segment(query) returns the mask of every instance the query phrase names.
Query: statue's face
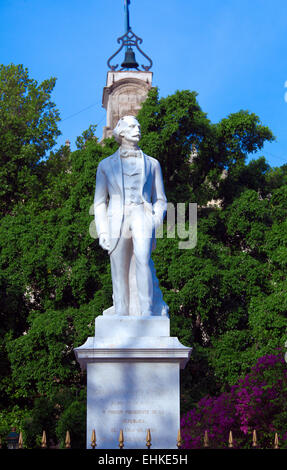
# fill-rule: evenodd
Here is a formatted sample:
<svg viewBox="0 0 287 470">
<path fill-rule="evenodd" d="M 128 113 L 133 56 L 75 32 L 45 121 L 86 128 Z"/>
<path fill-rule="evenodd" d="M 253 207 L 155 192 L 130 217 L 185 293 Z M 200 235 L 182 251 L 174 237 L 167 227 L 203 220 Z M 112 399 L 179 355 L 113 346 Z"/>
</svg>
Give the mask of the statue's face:
<svg viewBox="0 0 287 470">
<path fill-rule="evenodd" d="M 141 132 L 140 125 L 136 119 L 132 117 L 128 117 L 125 119 L 126 125 L 126 126 L 121 133 L 123 139 L 122 142 L 123 144 L 124 140 L 125 140 L 129 142 L 138 143 L 141 137 Z"/>
</svg>

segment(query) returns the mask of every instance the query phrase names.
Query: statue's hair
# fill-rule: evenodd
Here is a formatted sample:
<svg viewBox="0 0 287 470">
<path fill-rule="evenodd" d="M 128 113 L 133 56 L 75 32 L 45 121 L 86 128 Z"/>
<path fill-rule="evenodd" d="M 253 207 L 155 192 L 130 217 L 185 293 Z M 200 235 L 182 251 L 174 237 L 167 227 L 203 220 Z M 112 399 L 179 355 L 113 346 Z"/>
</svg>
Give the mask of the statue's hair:
<svg viewBox="0 0 287 470">
<path fill-rule="evenodd" d="M 124 117 L 120 118 L 116 126 L 113 131 L 113 135 L 115 139 L 118 143 L 121 143 L 122 139 L 121 133 L 127 126 L 126 118 L 132 118 L 136 119 L 136 117 L 132 115 L 128 115 L 126 116 L 122 116 Z"/>
</svg>

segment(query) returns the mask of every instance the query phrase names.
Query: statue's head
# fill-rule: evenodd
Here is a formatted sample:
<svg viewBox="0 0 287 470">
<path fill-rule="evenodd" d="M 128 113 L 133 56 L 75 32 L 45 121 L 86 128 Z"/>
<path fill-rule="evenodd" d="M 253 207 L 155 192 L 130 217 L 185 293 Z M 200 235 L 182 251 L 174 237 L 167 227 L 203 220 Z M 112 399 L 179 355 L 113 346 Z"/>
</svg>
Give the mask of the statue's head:
<svg viewBox="0 0 287 470">
<path fill-rule="evenodd" d="M 128 115 L 121 118 L 118 122 L 114 130 L 113 129 L 113 134 L 117 142 L 121 144 L 124 143 L 125 140 L 129 142 L 138 143 L 141 137 L 140 125 L 136 118 L 132 115 Z"/>
</svg>

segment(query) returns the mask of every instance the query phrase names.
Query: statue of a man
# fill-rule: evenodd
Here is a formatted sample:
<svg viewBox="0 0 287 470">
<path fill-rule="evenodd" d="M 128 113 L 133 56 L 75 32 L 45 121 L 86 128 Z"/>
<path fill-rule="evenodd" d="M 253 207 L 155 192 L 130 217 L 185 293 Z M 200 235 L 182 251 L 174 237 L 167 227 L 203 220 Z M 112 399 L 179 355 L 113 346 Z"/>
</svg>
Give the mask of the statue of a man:
<svg viewBox="0 0 287 470">
<path fill-rule="evenodd" d="M 155 230 L 161 223 L 165 215 L 167 204 L 160 165 L 157 160 L 144 154 L 138 146 L 141 135 L 140 126 L 135 116 L 124 116 L 119 121 L 113 132 L 115 139 L 121 144 L 119 150 L 99 163 L 97 172 L 94 205 L 95 220 L 100 246 L 109 252 L 111 265 L 113 292 L 113 307 L 109 308 L 110 313 L 118 315 L 139 315 L 143 316 L 160 315 L 168 315 L 168 307 L 162 298 L 151 257 L 151 253 L 155 246 Z M 137 304 L 133 298 L 136 293 Z"/>
</svg>

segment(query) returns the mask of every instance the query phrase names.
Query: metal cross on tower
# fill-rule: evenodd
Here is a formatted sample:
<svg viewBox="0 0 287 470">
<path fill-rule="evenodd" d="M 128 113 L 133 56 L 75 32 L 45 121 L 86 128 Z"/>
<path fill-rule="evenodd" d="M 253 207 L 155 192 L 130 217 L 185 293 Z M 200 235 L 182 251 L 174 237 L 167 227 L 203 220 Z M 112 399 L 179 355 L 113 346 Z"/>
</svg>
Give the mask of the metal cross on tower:
<svg viewBox="0 0 287 470">
<path fill-rule="evenodd" d="M 129 10 L 130 0 L 124 0 L 125 19 L 125 33 L 129 33 L 127 32 L 131 29 L 130 24 Z"/>
<path fill-rule="evenodd" d="M 139 52 L 149 61 L 149 65 L 141 65 L 142 69 L 146 71 L 150 70 L 152 66 L 152 61 L 141 49 L 138 45 L 143 42 L 141 38 L 135 35 L 132 30 L 130 24 L 130 14 L 129 10 L 130 0 L 124 0 L 125 22 L 125 34 L 117 39 L 117 42 L 121 44 L 120 48 L 109 58 L 107 63 L 109 68 L 114 71 L 118 68 L 118 64 L 114 65 L 111 65 L 111 61 L 125 46 L 125 56 L 124 61 L 121 65 L 121 70 L 134 69 L 139 70 L 139 65 L 136 61 L 134 52 L 133 47 L 136 47 Z"/>
</svg>

